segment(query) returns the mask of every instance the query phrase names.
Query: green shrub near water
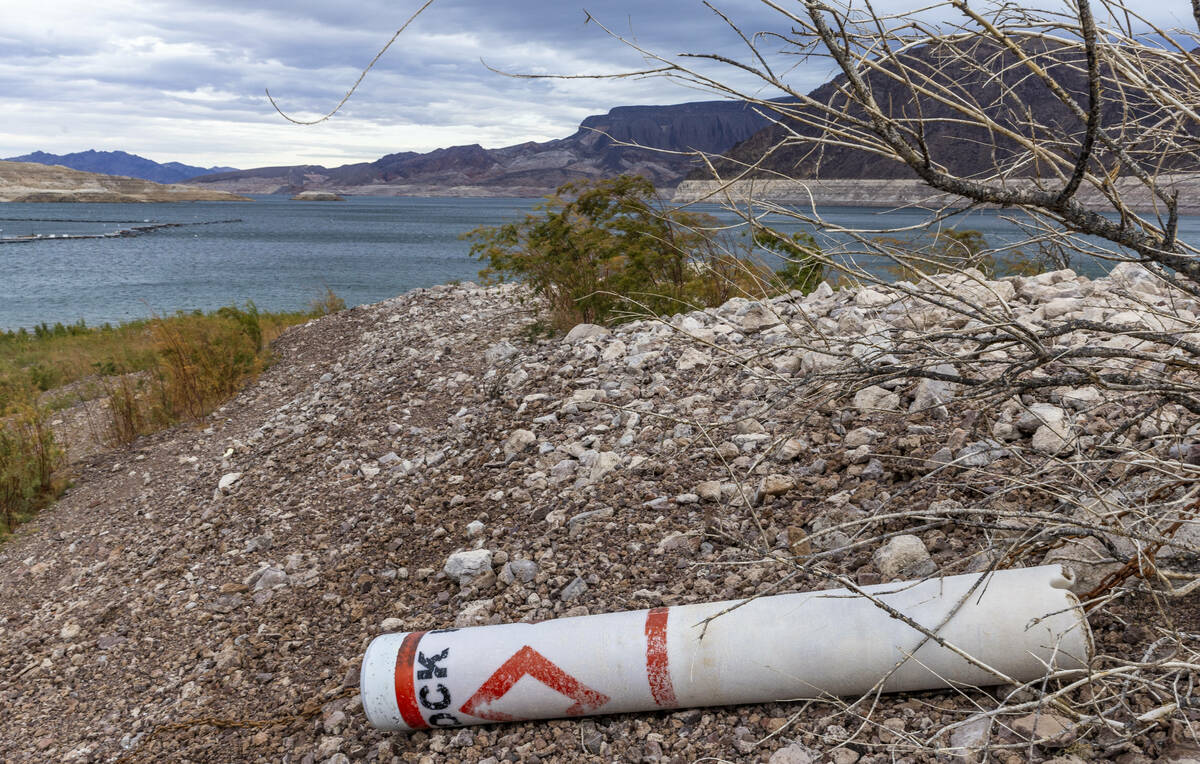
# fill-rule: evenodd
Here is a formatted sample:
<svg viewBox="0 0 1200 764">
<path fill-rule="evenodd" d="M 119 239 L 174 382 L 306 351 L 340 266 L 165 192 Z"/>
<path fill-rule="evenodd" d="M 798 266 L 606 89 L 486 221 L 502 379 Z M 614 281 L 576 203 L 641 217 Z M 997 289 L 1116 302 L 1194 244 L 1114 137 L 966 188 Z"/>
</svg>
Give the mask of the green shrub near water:
<svg viewBox="0 0 1200 764">
<path fill-rule="evenodd" d="M 779 278 L 747 249 L 718 234 L 719 224 L 709 215 L 666 209 L 647 178 L 624 175 L 613 179 L 566 183 L 522 220 L 497 227 L 479 227 L 464 236 L 472 242 L 471 255 L 487 264 L 481 274 L 486 281 L 519 278 L 548 303 L 551 321 L 560 329 L 582 322 L 609 322 L 644 314 L 665 315 L 721 303 L 736 295 L 758 296 L 778 288 Z M 801 242 L 780 237 L 766 249 L 776 254 L 797 255 L 805 260 L 799 271 L 787 277 L 793 282 L 815 288 L 821 267 L 808 259 Z"/>
</svg>

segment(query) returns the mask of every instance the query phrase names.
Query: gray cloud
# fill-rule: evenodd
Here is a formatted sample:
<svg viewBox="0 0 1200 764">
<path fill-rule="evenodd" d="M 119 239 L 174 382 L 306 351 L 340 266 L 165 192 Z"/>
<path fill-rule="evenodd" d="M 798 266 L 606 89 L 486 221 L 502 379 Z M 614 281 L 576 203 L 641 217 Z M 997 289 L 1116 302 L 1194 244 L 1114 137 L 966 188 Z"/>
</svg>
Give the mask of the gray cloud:
<svg viewBox="0 0 1200 764">
<path fill-rule="evenodd" d="M 735 34 L 697 0 L 662 0 L 652 3 L 625 0 L 501 2 L 480 0 L 439 0 L 397 40 L 340 115 L 314 128 L 290 125 L 273 112 L 262 93 L 268 86 L 288 113 L 311 118 L 331 109 L 379 48 L 418 5 L 417 1 L 367 0 L 336 4 L 323 0 L 266 0 L 249 6 L 242 0 L 60 0 L 6 8 L 0 38 L 0 156 L 38 150 L 125 149 L 156 159 L 243 166 L 368 161 L 386 153 L 477 142 L 489 147 L 569 135 L 583 117 L 623 104 L 680 102 L 714 97 L 660 78 L 611 81 L 510 79 L 487 71 L 479 60 L 504 70 L 546 74 L 612 73 L 646 67 L 643 57 L 585 20 L 584 6 L 613 32 L 659 53 L 713 52 L 742 57 L 745 51 Z M 758 0 L 736 0 L 717 4 L 749 32 L 770 29 L 786 31 L 789 25 Z M 827 63 L 818 61 L 798 64 L 789 75 L 798 91 L 818 86 L 831 73 Z M 1185 2 L 1175 0 L 1170 9 L 1154 5 L 1155 20 L 1170 25 L 1190 16 Z M 752 89 L 753 82 L 720 65 L 721 75 Z M 884 0 L 876 8 L 899 11 L 913 4 Z"/>
</svg>

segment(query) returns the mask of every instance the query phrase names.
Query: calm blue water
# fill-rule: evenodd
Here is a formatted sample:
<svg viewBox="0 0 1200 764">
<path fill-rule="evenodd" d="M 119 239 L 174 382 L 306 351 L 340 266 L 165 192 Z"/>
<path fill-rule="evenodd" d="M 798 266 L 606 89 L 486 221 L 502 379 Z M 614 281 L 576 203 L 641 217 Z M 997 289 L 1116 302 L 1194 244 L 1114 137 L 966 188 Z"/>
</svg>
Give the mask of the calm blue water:
<svg viewBox="0 0 1200 764">
<path fill-rule="evenodd" d="M 39 241 L 0 245 L 0 330 L 83 319 L 91 326 L 183 310 L 205 309 L 252 300 L 263 310 L 303 309 L 328 286 L 351 305 L 380 301 L 416 287 L 477 278 L 480 264 L 468 256 L 468 244 L 457 237 L 476 226 L 501 224 L 522 216 L 538 199 L 353 198 L 341 203 L 292 202 L 283 197 L 263 197 L 242 203 L 126 204 L 0 204 L 0 238 L 29 235 L 96 234 L 153 223 L 200 223 L 238 219 L 234 222 L 163 229 L 132 238 Z M 919 223 L 925 216 L 918 210 L 887 211 L 859 208 L 830 208 L 827 217 L 845 226 L 898 226 Z M 1019 231 L 996 212 L 976 211 L 957 225 L 982 231 L 994 245 L 1018 239 Z M 1200 240 L 1200 217 L 1183 221 L 1180 239 Z"/>
<path fill-rule="evenodd" d="M 211 309 L 252 299 L 262 310 L 302 309 L 329 286 L 350 305 L 379 301 L 416 287 L 478 277 L 479 264 L 468 257 L 468 245 L 456 237 L 478 225 L 497 225 L 521 216 L 535 200 L 482 199 L 353 198 L 343 203 L 293 202 L 281 197 L 262 197 L 254 202 L 151 204 L 0 204 L 0 236 L 101 233 L 149 223 L 191 223 L 236 219 L 242 222 L 163 229 L 132 238 L 41 241 L 0 245 L 0 330 L 83 318 L 90 325 L 134 319 L 180 310 Z"/>
</svg>

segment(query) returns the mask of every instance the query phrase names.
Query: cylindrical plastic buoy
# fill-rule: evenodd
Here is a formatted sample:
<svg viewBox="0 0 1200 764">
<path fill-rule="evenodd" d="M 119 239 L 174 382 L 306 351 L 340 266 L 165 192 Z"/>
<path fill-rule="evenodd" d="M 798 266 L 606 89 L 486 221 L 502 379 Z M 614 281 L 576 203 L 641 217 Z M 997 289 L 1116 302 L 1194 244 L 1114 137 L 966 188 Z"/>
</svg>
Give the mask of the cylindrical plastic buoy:
<svg viewBox="0 0 1200 764">
<path fill-rule="evenodd" d="M 512 624 L 381 635 L 368 646 L 361 669 L 361 699 L 371 725 L 384 730 L 410 730 L 521 720 L 777 701 L 830 695 L 849 696 L 866 692 L 903 660 L 882 687 L 886 692 L 926 690 L 958 685 L 984 686 L 1005 681 L 932 640 L 865 597 L 844 589 L 757 598 L 703 625 L 704 620 L 737 603 L 730 601 L 552 620 L 536 624 Z M 1014 681 L 1029 681 L 1044 675 L 1048 668 L 1080 668 L 1091 659 L 1091 635 L 1083 612 L 1058 565 L 992 573 L 968 596 L 979 574 L 863 587 L 870 595 L 925 629 L 935 630 L 959 604 L 959 609 L 937 633 L 943 641 Z"/>
</svg>

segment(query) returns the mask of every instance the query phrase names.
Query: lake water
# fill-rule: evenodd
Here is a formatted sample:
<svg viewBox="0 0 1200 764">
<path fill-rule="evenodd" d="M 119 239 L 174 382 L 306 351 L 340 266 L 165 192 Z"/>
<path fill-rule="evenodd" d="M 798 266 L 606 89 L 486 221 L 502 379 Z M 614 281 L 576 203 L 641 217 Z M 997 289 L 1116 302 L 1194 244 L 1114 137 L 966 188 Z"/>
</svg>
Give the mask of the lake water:
<svg viewBox="0 0 1200 764">
<path fill-rule="evenodd" d="M 182 223 L 182 227 L 164 228 L 132 238 L 48 239 L 0 245 L 0 329 L 26 328 L 44 322 L 85 320 L 91 326 L 183 310 L 211 309 L 251 300 L 265 310 L 303 309 L 329 286 L 350 305 L 377 302 L 413 288 L 476 278 L 480 264 L 468 256 L 468 245 L 458 235 L 480 225 L 497 225 L 521 217 L 538 199 L 379 198 L 358 196 L 339 203 L 293 202 L 284 197 L 263 196 L 252 202 L 157 204 L 0 204 L 0 237 L 100 234 L 147 224 Z M 960 226 L 981 230 L 993 244 L 1016 238 L 1018 231 L 994 211 L 973 212 Z M 827 217 L 845 226 L 881 226 L 884 219 L 877 209 L 831 208 Z M 894 226 L 915 224 L 924 218 L 920 211 L 887 211 L 886 224 Z M 1200 240 L 1199 218 L 1183 221 L 1181 238 Z"/>
</svg>

